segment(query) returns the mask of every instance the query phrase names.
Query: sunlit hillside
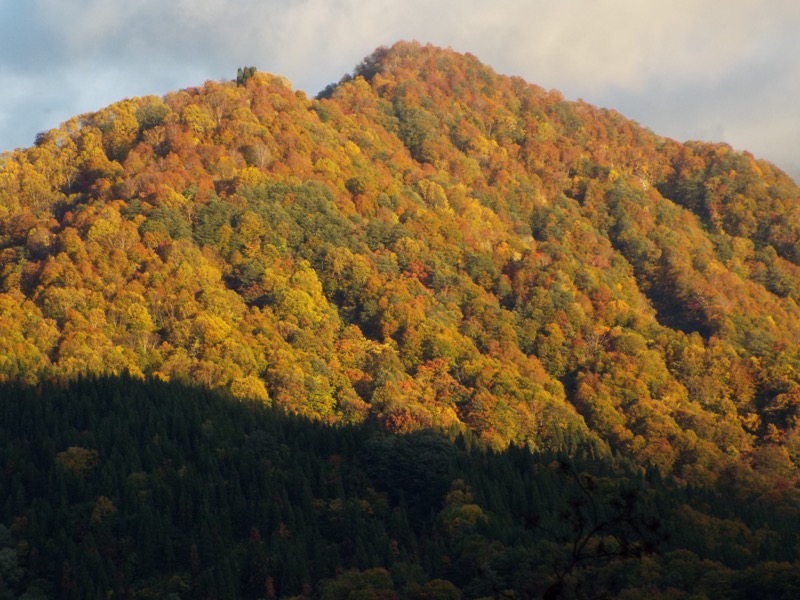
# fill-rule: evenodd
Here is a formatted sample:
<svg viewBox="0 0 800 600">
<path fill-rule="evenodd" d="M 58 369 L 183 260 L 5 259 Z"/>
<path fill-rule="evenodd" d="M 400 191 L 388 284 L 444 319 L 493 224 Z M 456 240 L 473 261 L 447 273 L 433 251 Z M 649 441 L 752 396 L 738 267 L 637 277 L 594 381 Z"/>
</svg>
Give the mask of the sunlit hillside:
<svg viewBox="0 0 800 600">
<path fill-rule="evenodd" d="M 620 115 L 496 73 L 472 56 L 401 42 L 376 52 L 316 100 L 294 91 L 284 78 L 244 68 L 234 81 L 123 101 L 39 135 L 34 147 L 2 156 L 0 174 L 0 380 L 28 384 L 74 380 L 85 375 L 117 375 L 191 382 L 334 424 L 376 423 L 391 433 L 428 428 L 471 433 L 492 449 L 521 445 L 540 452 L 590 448 L 598 455 L 620 455 L 683 482 L 709 486 L 723 476 L 745 482 L 749 493 L 794 497 L 800 448 L 797 424 L 800 395 L 800 188 L 774 166 L 725 146 L 665 139 Z"/>
</svg>

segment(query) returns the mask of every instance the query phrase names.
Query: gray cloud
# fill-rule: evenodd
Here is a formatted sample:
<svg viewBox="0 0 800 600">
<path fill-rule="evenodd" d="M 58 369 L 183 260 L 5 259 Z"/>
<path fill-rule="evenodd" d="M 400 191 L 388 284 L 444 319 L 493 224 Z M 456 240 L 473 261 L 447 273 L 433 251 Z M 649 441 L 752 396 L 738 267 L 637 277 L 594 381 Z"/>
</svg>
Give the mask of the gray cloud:
<svg viewBox="0 0 800 600">
<path fill-rule="evenodd" d="M 0 4 L 0 149 L 31 144 L 36 133 L 79 113 L 95 110 L 124 97 L 161 94 L 212 79 L 232 78 L 238 66 L 254 64 L 263 70 L 287 76 L 295 86 L 312 95 L 347 72 L 376 47 L 407 38 L 470 52 L 502 73 L 518 75 L 533 83 L 562 90 L 566 96 L 613 108 L 661 134 L 680 139 L 722 140 L 771 160 L 800 178 L 800 156 L 795 139 L 800 131 L 800 115 L 795 102 L 800 84 L 800 4 L 781 0 L 583 0 L 494 0 L 258 0 L 30 0 Z"/>
</svg>

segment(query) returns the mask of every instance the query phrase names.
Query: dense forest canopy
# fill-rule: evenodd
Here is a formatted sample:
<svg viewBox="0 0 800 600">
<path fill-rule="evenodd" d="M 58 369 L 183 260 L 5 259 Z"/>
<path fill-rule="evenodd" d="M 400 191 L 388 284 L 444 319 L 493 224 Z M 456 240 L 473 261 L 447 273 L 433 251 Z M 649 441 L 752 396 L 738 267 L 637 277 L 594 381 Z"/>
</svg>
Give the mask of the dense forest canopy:
<svg viewBox="0 0 800 600">
<path fill-rule="evenodd" d="M 397 435 L 432 429 L 471 436 L 495 452 L 518 446 L 535 452 L 623 459 L 680 485 L 712 488 L 723 483 L 740 501 L 796 507 L 800 445 L 800 187 L 771 164 L 721 144 L 667 140 L 619 115 L 494 72 L 472 56 L 411 42 L 379 49 L 315 100 L 293 90 L 286 79 L 247 67 L 231 82 L 211 82 L 164 96 L 127 99 L 38 135 L 34 147 L 2 155 L 0 167 L 0 382 L 32 386 L 64 384 L 89 376 L 121 376 L 174 383 L 189 382 L 329 424 L 374 426 Z"/>
<path fill-rule="evenodd" d="M 0 379 L 33 383 L 96 374 L 123 374 L 192 381 L 330 422 L 355 423 L 374 418 L 398 433 L 425 427 L 473 431 L 495 449 L 519 443 L 534 449 L 565 450 L 585 443 L 612 450 L 686 479 L 709 476 L 708 470 L 779 462 L 793 474 L 798 444 L 796 424 L 800 377 L 800 286 L 800 192 L 792 180 L 771 165 L 721 145 L 673 143 L 609 111 L 570 101 L 518 79 L 499 76 L 471 56 L 404 42 L 378 51 L 315 101 L 293 91 L 285 79 L 246 68 L 237 81 L 120 102 L 39 135 L 35 147 L 3 155 L 0 176 L 0 295 L 2 327 Z"/>
<path fill-rule="evenodd" d="M 331 426 L 289 415 L 258 401 L 239 401 L 199 387 L 125 377 L 79 380 L 67 386 L 44 384 L 37 389 L 0 384 L 5 409 L 0 414 L 0 459 L 5 479 L 0 489 L 0 598 L 245 598 L 458 600 L 462 598 L 713 598 L 718 599 L 795 598 L 800 590 L 796 549 L 800 516 L 797 507 L 739 501 L 733 480 L 723 481 L 714 489 L 676 483 L 653 470 L 644 475 L 632 461 L 600 459 L 582 451 L 571 457 L 513 447 L 499 453 L 479 448 L 469 434 L 450 439 L 428 429 L 392 436 L 373 426 Z"/>
</svg>

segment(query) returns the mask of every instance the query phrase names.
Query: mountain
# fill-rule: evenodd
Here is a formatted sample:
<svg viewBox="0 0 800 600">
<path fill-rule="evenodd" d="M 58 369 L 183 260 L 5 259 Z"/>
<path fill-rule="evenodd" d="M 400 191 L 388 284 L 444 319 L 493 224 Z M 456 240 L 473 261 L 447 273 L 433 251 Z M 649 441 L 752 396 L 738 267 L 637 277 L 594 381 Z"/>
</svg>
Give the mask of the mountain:
<svg viewBox="0 0 800 600">
<path fill-rule="evenodd" d="M 214 82 L 158 97 L 127 99 L 38 135 L 35 146 L 2 156 L 0 181 L 0 380 L 31 385 L 95 375 L 122 375 L 199 384 L 334 424 L 373 423 L 398 434 L 425 428 L 472 433 L 494 450 L 520 444 L 536 451 L 570 452 L 587 447 L 599 455 L 619 454 L 681 482 L 710 486 L 721 477 L 733 478 L 757 496 L 794 495 L 800 446 L 797 424 L 800 399 L 800 188 L 773 165 L 724 145 L 667 140 L 611 111 L 572 101 L 518 79 L 500 76 L 472 56 L 409 42 L 378 50 L 316 100 L 292 90 L 286 79 L 244 68 L 235 82 Z"/>
<path fill-rule="evenodd" d="M 0 487 L 0 595 L 158 597 L 346 597 L 356 589 L 386 598 L 531 597 L 795 597 L 800 496 L 800 187 L 774 166 L 724 145 L 668 140 L 619 115 L 497 73 L 474 57 L 412 42 L 379 49 L 313 100 L 279 76 L 241 68 L 237 78 L 155 97 L 127 99 L 38 135 L 35 146 L 1 156 L 0 176 L 0 464 L 9 485 Z"/>
</svg>

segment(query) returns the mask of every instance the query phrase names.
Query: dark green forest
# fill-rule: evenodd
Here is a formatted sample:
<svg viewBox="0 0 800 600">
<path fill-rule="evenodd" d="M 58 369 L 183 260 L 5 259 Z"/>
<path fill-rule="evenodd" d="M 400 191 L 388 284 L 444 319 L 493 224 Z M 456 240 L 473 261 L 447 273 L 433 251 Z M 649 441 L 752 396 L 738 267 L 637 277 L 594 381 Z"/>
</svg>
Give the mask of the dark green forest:
<svg viewBox="0 0 800 600">
<path fill-rule="evenodd" d="M 734 501 L 724 482 L 713 492 L 675 483 L 577 439 L 572 456 L 538 453 L 513 446 L 498 453 L 464 436 L 421 429 L 405 435 L 389 435 L 371 424 L 334 427 L 186 384 L 123 378 L 91 378 L 67 386 L 1 387 L 0 461 L 5 483 L 0 489 L 0 598 L 414 598 L 755 598 L 795 598 L 800 589 L 797 555 L 800 509 Z"/>
</svg>

